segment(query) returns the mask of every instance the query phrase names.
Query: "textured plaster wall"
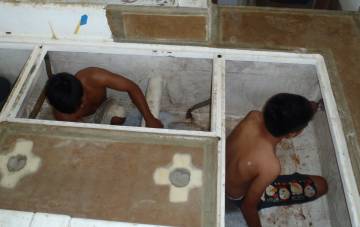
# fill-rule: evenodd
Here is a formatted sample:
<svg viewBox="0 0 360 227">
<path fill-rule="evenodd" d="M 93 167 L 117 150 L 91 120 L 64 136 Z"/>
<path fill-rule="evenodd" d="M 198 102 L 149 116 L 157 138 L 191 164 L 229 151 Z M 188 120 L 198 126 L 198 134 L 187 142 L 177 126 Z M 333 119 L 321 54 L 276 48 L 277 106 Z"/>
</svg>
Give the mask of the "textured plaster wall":
<svg viewBox="0 0 360 227">
<path fill-rule="evenodd" d="M 148 40 L 170 42 L 178 41 L 187 42 L 203 42 L 208 40 L 208 15 L 206 10 L 200 9 L 193 9 L 181 8 L 177 9 L 171 8 L 160 8 L 140 7 L 136 8 L 132 7 L 123 7 L 116 5 L 109 5 L 106 12 L 108 21 L 114 40 L 120 41 L 123 40 L 142 40 L 148 42 Z"/>
<path fill-rule="evenodd" d="M 316 77 L 316 70 L 314 66 L 310 65 L 288 64 L 263 63 L 257 62 L 250 62 L 228 61 L 226 63 L 226 111 L 227 115 L 240 116 L 245 116 L 250 110 L 260 110 L 268 98 L 277 93 L 286 92 L 298 94 L 302 95 L 311 100 L 319 100 L 319 86 Z"/>
</svg>

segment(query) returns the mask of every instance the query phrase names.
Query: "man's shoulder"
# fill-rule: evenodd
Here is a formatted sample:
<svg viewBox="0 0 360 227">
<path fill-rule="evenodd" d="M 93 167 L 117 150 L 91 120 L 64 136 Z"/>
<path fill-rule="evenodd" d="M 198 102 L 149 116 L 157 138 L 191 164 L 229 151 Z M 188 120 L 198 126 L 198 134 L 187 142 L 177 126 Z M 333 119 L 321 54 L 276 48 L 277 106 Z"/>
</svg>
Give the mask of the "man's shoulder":
<svg viewBox="0 0 360 227">
<path fill-rule="evenodd" d="M 256 110 L 253 110 L 249 112 L 248 113 L 243 120 L 244 121 L 258 121 L 261 119 L 261 115 L 262 113 L 261 112 Z"/>
<path fill-rule="evenodd" d="M 81 81 L 84 86 L 96 87 L 103 86 L 106 84 L 106 75 L 110 73 L 110 72 L 104 69 L 96 67 L 87 67 L 89 68 L 85 68 L 77 72 L 75 76 Z"/>
<path fill-rule="evenodd" d="M 95 67 L 89 67 L 82 69 L 78 71 L 75 75 L 77 77 L 81 77 L 85 76 L 88 77 L 86 78 L 91 77 L 97 74 L 101 74 L 107 72 L 106 70 L 101 68 Z"/>
<path fill-rule="evenodd" d="M 262 113 L 260 111 L 256 110 L 251 110 L 251 112 L 250 110 L 246 116 L 247 117 L 257 117 Z"/>
</svg>

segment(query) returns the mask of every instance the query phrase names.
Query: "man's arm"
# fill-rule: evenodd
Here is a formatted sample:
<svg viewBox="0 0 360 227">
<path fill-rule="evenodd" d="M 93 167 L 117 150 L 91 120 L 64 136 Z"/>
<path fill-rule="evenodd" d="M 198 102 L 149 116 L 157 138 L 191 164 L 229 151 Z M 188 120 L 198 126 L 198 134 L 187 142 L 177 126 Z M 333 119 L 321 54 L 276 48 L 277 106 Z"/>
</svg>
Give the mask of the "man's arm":
<svg viewBox="0 0 360 227">
<path fill-rule="evenodd" d="M 132 101 L 144 117 L 147 127 L 159 128 L 163 128 L 161 121 L 154 117 L 150 110 L 145 97 L 138 85 L 132 81 L 120 75 L 110 72 L 106 70 L 103 70 L 101 79 L 100 79 L 104 86 L 115 90 L 128 92 L 129 95 Z"/>
<path fill-rule="evenodd" d="M 265 191 L 266 187 L 272 183 L 280 173 L 280 165 L 277 163 L 275 163 L 262 168 L 257 176 L 253 181 L 250 186 L 246 194 L 243 202 L 241 206 L 241 210 L 244 217 L 249 227 L 261 227 L 261 224 L 257 209 L 259 203 L 263 192 Z"/>
</svg>

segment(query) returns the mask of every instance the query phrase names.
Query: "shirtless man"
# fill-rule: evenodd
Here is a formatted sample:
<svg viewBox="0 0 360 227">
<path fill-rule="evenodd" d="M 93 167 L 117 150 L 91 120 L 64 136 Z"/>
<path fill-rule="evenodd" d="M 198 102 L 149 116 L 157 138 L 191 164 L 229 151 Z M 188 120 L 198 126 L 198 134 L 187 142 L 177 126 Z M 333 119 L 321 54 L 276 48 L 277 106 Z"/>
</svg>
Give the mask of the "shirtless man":
<svg viewBox="0 0 360 227">
<path fill-rule="evenodd" d="M 226 143 L 226 192 L 227 198 L 240 208 L 249 227 L 257 227 L 261 225 L 258 213 L 258 209 L 274 206 L 296 204 L 311 201 L 327 193 L 327 183 L 325 179 L 319 176 L 304 175 L 297 173 L 290 175 L 280 175 L 281 169 L 280 162 L 276 155 L 275 147 L 282 139 L 295 137 L 301 133 L 316 112 L 318 105 L 314 102 L 309 101 L 304 97 L 297 95 L 282 93 L 274 96 L 269 99 L 265 105 L 263 112 L 257 111 L 251 111 L 247 115 L 235 128 L 228 137 Z"/>
<path fill-rule="evenodd" d="M 129 95 L 132 101 L 144 117 L 147 127 L 159 128 L 163 127 L 162 123 L 152 115 L 145 98 L 139 87 L 132 81 L 122 76 L 100 68 L 90 67 L 79 71 L 74 76 L 67 73 L 60 73 L 52 76 L 48 81 L 46 87 L 46 95 L 49 102 L 53 107 L 54 116 L 56 120 L 65 121 L 81 121 L 85 117 L 94 114 L 97 110 L 106 100 L 106 88 L 110 88 L 115 90 L 127 92 Z M 122 124 L 125 119 L 120 116 L 113 116 L 111 120 L 111 124 Z"/>
</svg>

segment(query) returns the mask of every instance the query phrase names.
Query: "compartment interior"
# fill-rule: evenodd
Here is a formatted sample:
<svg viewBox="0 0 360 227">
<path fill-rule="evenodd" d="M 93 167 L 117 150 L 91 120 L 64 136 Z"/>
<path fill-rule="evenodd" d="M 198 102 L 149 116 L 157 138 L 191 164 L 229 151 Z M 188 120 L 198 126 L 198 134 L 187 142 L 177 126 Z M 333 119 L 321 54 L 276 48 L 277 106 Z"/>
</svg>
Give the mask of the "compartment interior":
<svg viewBox="0 0 360 227">
<path fill-rule="evenodd" d="M 211 94 L 212 60 L 208 59 L 169 57 L 130 55 L 72 52 L 50 51 L 49 55 L 53 73 L 67 72 L 75 75 L 80 70 L 89 67 L 99 67 L 121 75 L 137 83 L 145 95 L 147 88 L 149 79 L 155 77 L 162 77 L 162 94 L 160 104 L 160 119 L 166 128 L 173 129 L 177 129 L 209 131 L 210 125 L 210 109 L 208 104 L 193 111 L 191 120 L 186 118 L 186 113 L 189 108 L 210 98 Z M 39 71 L 33 83 L 24 103 L 18 112 L 17 117 L 24 118 L 29 118 L 29 114 L 33 108 L 47 80 L 47 76 L 44 61 L 43 61 Z M 107 91 L 108 97 L 114 97 L 125 109 L 127 114 L 127 118 L 124 125 L 131 126 L 140 126 L 142 117 L 126 93 L 108 89 Z M 51 109 L 46 101 L 45 101 L 37 117 L 39 119 L 53 120 Z"/>
<path fill-rule="evenodd" d="M 279 207 L 264 209 L 260 213 L 263 226 L 351 226 L 350 220 L 346 204 L 335 153 L 325 110 L 320 110 L 302 134 L 297 137 L 281 142 L 277 148 L 277 154 L 282 166 L 282 174 L 291 174 L 295 172 L 306 174 L 324 176 L 328 182 L 329 190 L 327 195 L 313 202 L 287 207 Z M 226 131 L 228 135 L 239 121 L 251 110 L 261 110 L 267 99 L 276 94 L 283 92 L 299 94 L 311 100 L 317 101 L 322 98 L 315 66 L 311 65 L 236 61 L 226 61 Z M 228 227 L 237 226 L 241 223 L 245 224 L 240 211 L 228 202 L 225 221 Z"/>
</svg>

